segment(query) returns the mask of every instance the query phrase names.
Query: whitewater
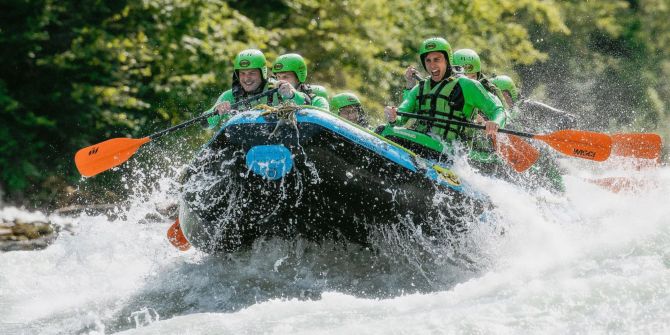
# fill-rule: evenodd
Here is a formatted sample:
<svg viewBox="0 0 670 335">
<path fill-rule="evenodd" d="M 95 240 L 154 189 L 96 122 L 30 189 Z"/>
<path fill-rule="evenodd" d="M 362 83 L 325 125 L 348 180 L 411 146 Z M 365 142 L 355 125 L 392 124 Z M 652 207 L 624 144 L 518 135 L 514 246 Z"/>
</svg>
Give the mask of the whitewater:
<svg viewBox="0 0 670 335">
<path fill-rule="evenodd" d="M 496 206 L 490 220 L 472 228 L 461 251 L 428 256 L 410 248 L 399 254 L 386 254 L 360 247 L 318 244 L 302 241 L 258 241 L 251 250 L 229 255 L 206 255 L 194 250 L 180 252 L 169 244 L 165 234 L 172 222 L 155 211 L 175 197 L 175 177 L 166 175 L 150 187 L 139 187 L 126 206 L 119 207 L 114 216 L 80 214 L 74 217 L 51 216 L 50 221 L 69 225 L 52 245 L 43 250 L 0 252 L 0 334 L 499 334 L 651 334 L 670 333 L 670 171 L 668 167 L 637 169 L 627 161 L 611 159 L 609 163 L 592 163 L 564 157 L 566 191 L 562 196 L 543 190 L 532 191 L 495 179 L 481 176 L 467 166 L 456 166 L 456 173 L 485 191 Z M 634 181 L 632 188 L 615 193 L 586 180 L 624 176 Z M 5 209 L 2 215 L 33 215 L 26 211 Z M 141 183 L 141 177 L 126 180 L 130 188 Z"/>
</svg>

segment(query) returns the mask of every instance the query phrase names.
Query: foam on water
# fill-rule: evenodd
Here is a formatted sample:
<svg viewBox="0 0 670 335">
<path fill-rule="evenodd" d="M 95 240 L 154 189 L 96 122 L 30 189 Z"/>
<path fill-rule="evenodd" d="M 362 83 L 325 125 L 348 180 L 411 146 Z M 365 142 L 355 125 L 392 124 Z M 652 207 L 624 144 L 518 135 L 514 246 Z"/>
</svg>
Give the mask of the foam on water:
<svg viewBox="0 0 670 335">
<path fill-rule="evenodd" d="M 597 166 L 568 159 L 565 196 L 542 191 L 528 192 L 506 182 L 479 176 L 461 165 L 456 172 L 486 192 L 497 206 L 494 214 L 497 228 L 475 227 L 470 237 L 470 257 L 477 266 L 450 263 L 418 264 L 432 276 L 427 279 L 420 274 L 415 260 L 409 261 L 381 257 L 372 251 L 355 247 L 319 246 L 303 241 L 260 241 L 251 251 L 230 256 L 207 256 L 194 251 L 180 253 L 164 239 L 170 221 L 139 223 L 170 195 L 168 183 L 136 198 L 122 217 L 113 221 L 101 216 L 82 215 L 76 219 L 72 234 L 65 232 L 46 250 L 27 252 L 7 252 L 0 255 L 0 308 L 3 312 L 0 334 L 111 333 L 121 331 L 130 334 L 215 334 L 230 333 L 323 334 L 364 333 L 369 334 L 414 333 L 667 333 L 670 329 L 670 206 L 670 168 L 632 170 L 610 166 L 606 176 L 623 175 L 646 180 L 637 190 L 614 193 L 584 180 L 605 176 Z"/>
</svg>

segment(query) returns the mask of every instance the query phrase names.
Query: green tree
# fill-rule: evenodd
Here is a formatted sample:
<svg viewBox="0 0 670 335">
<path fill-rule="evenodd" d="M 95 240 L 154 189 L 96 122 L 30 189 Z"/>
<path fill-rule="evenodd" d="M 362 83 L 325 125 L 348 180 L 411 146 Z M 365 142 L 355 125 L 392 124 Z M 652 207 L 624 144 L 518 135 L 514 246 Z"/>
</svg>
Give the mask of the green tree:
<svg viewBox="0 0 670 335">
<path fill-rule="evenodd" d="M 110 137 L 145 134 L 197 114 L 212 102 L 230 77 L 229 59 L 237 52 L 252 43 L 265 48 L 267 33 L 221 1 L 157 1 L 140 2 L 98 1 L 86 4 L 76 1 L 15 1 L 3 13 L 0 40 L 3 46 L 0 57 L 4 65 L 0 71 L 0 105 L 2 109 L 0 174 L 2 186 L 13 198 L 21 199 L 26 192 L 35 196 L 44 186 L 72 182 L 78 178 L 71 158 L 77 149 Z"/>
</svg>

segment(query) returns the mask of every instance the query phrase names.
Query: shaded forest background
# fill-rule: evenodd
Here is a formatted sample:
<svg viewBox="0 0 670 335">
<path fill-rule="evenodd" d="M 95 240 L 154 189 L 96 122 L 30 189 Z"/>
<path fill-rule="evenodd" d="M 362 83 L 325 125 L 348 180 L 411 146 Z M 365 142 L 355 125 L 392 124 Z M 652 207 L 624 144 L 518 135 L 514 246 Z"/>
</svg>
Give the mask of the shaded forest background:
<svg viewBox="0 0 670 335">
<path fill-rule="evenodd" d="M 13 202 L 50 207 L 61 206 L 66 193 L 82 181 L 72 161 L 77 149 L 114 137 L 129 136 L 137 138 L 193 117 L 206 110 L 231 83 L 233 56 L 242 49 L 254 47 L 264 51 L 270 63 L 279 53 L 298 52 L 308 60 L 308 82 L 325 85 L 331 94 L 346 90 L 360 94 L 366 109 L 381 120 L 382 105 L 400 101 L 404 67 L 417 63 L 416 49 L 426 37 L 443 36 L 456 48 L 472 48 L 480 53 L 485 73 L 509 74 L 518 81 L 524 94 L 578 115 L 582 129 L 640 131 L 661 133 L 666 143 L 670 132 L 670 23 L 670 0 L 554 1 L 512 0 L 426 0 L 419 2 L 400 0 L 333 1 L 323 0 L 256 0 L 228 1 L 206 0 L 112 0 L 0 0 L 0 198 Z M 197 147 L 206 135 L 198 129 L 172 135 Z M 94 177 L 90 183 L 104 185 L 119 177 Z"/>
</svg>

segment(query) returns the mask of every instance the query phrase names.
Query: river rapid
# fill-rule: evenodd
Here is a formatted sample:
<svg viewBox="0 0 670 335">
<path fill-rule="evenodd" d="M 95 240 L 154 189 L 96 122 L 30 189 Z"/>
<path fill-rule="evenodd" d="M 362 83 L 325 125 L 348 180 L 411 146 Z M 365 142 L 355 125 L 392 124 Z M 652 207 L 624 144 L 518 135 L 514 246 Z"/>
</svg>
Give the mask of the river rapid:
<svg viewBox="0 0 670 335">
<path fill-rule="evenodd" d="M 117 209 L 114 216 L 81 214 L 70 218 L 51 216 L 52 222 L 67 222 L 70 226 L 45 250 L 0 252 L 0 334 L 409 334 L 651 334 L 670 333 L 670 167 L 636 169 L 630 162 L 621 160 L 600 164 L 565 158 L 560 162 L 566 170 L 566 192 L 561 196 L 542 190 L 530 191 L 496 179 L 481 176 L 464 164 L 456 167 L 458 175 L 486 191 L 496 206 L 488 221 L 472 228 L 459 250 L 445 249 L 430 253 L 406 245 L 380 252 L 351 245 L 317 244 L 305 241 L 258 241 L 251 250 L 228 255 L 206 255 L 194 250 L 180 252 L 168 243 L 165 232 L 172 222 L 155 211 L 175 197 L 175 179 L 169 175 L 133 194 L 128 205 Z M 586 180 L 626 176 L 631 187 L 616 193 Z M 129 186 L 141 184 L 141 178 L 128 178 Z M 12 215 L 33 215 L 22 210 L 11 210 Z"/>
</svg>

